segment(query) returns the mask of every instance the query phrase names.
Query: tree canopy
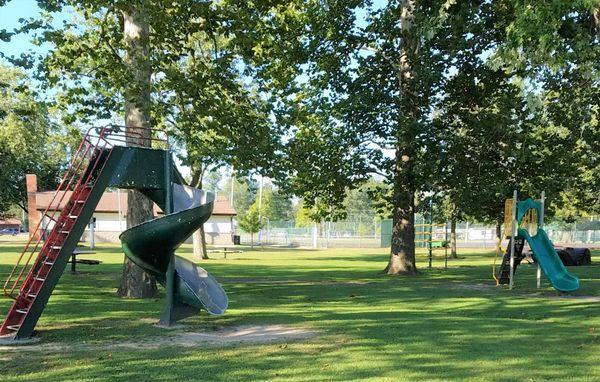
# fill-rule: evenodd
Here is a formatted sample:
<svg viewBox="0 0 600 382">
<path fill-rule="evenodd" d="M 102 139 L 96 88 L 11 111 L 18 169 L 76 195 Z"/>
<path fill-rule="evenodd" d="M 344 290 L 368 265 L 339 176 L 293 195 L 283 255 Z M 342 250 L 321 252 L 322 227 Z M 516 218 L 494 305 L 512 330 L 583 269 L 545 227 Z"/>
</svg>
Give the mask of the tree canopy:
<svg viewBox="0 0 600 382">
<path fill-rule="evenodd" d="M 17 69 L 0 65 L 0 169 L 0 213 L 4 213 L 13 205 L 18 205 L 25 210 L 26 203 L 25 174 L 30 173 L 36 174 L 38 178 L 38 185 L 40 189 L 51 190 L 55 189 L 60 179 L 61 173 L 69 157 L 69 151 L 73 144 L 77 144 L 79 139 L 79 133 L 75 130 L 67 128 L 60 128 L 52 122 L 51 113 L 46 105 L 37 99 L 34 93 L 30 90 L 31 84 L 27 80 L 25 73 Z"/>
</svg>

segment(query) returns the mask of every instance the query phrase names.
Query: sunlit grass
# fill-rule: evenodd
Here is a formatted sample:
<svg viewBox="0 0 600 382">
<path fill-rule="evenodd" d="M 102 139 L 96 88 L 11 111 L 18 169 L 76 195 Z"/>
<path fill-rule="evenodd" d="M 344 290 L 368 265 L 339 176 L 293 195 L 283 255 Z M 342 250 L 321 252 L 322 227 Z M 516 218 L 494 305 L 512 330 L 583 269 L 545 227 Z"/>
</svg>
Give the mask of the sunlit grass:
<svg viewBox="0 0 600 382">
<path fill-rule="evenodd" d="M 318 335 L 298 342 L 217 347 L 111 348 L 114 343 L 146 341 L 175 334 L 152 326 L 162 311 L 162 300 L 125 300 L 115 297 L 122 261 L 118 246 L 102 244 L 97 254 L 86 256 L 103 261 L 99 266 L 79 266 L 80 274 L 65 272 L 38 324 L 41 342 L 58 346 L 24 350 L 0 350 L 0 380 L 47 381 L 65 380 L 88 381 L 259 380 L 330 381 L 464 380 L 517 381 L 567 380 L 600 381 L 600 303 L 591 299 L 560 298 L 544 279 L 542 291 L 535 290 L 535 268 L 526 264 L 518 269 L 515 291 L 495 287 L 491 275 L 492 252 L 462 251 L 460 260 L 450 260 L 448 269 L 443 268 L 443 251 L 437 251 L 433 269 L 427 269 L 425 253 L 419 254 L 420 276 L 407 278 L 382 276 L 387 256 L 384 249 L 277 250 L 259 249 L 223 258 L 218 254 L 201 265 L 222 282 L 230 297 L 230 308 L 224 316 L 212 317 L 204 314 L 185 320 L 186 326 L 178 331 L 197 331 L 248 325 L 280 324 L 314 330 Z M 582 289 L 573 296 L 598 296 L 600 291 L 599 266 L 569 268 L 581 278 Z M 0 277 L 7 274 L 23 243 L 12 237 L 0 239 Z M 0 298 L 0 314 L 4 315 L 11 301 Z M 178 254 L 191 257 L 191 248 L 185 245 Z M 594 263 L 600 262 L 600 254 L 595 252 Z"/>
</svg>

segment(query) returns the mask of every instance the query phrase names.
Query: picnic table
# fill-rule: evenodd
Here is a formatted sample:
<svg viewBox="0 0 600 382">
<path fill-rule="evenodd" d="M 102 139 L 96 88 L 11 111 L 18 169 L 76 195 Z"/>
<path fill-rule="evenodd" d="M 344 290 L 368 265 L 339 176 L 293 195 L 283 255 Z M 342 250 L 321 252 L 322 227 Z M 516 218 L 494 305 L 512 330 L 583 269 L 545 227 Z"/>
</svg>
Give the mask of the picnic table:
<svg viewBox="0 0 600 382">
<path fill-rule="evenodd" d="M 227 257 L 227 254 L 239 253 L 243 253 L 243 251 L 241 250 L 235 249 L 235 247 L 229 246 L 217 246 L 218 249 L 215 249 L 207 250 L 208 253 L 223 253 L 224 255 L 224 259 L 228 258 Z"/>
<path fill-rule="evenodd" d="M 98 265 L 100 264 L 100 260 L 86 259 L 77 259 L 77 255 L 90 254 L 95 254 L 96 252 L 92 250 L 87 250 L 83 248 L 77 248 L 73 251 L 70 262 L 71 264 L 71 272 L 74 273 L 76 272 L 76 264 Z"/>
</svg>

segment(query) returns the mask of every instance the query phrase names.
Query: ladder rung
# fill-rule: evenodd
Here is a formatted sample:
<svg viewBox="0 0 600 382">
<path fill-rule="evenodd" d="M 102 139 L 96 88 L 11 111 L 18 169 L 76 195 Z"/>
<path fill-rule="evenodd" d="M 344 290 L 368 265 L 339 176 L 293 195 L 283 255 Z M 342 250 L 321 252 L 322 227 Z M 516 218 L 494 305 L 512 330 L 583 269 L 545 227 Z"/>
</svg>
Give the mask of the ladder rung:
<svg viewBox="0 0 600 382">
<path fill-rule="evenodd" d="M 8 324 L 7 329 L 15 331 L 19 330 L 19 329 L 21 325 L 9 325 Z"/>
<path fill-rule="evenodd" d="M 80 204 L 84 204 L 85 202 L 85 200 L 76 200 L 76 203 Z"/>
<path fill-rule="evenodd" d="M 64 234 L 68 234 L 71 232 L 67 230 L 62 230 L 60 231 L 59 232 L 59 233 Z"/>
<path fill-rule="evenodd" d="M 16 309 L 16 312 L 22 314 L 26 314 L 28 313 L 28 309 Z"/>
<path fill-rule="evenodd" d="M 51 249 L 58 250 L 59 250 L 63 247 L 61 246 L 51 246 Z"/>
<path fill-rule="evenodd" d="M 35 280 L 42 282 L 45 281 L 45 278 L 37 277 L 35 277 Z"/>
<path fill-rule="evenodd" d="M 43 264 L 45 265 L 52 266 L 54 263 L 55 262 L 49 261 L 44 261 Z"/>
<path fill-rule="evenodd" d="M 32 298 L 36 298 L 37 296 L 37 294 L 33 293 L 29 293 L 27 296 L 27 297 Z"/>
<path fill-rule="evenodd" d="M 68 217 L 71 219 L 77 219 L 78 217 L 78 215 L 69 215 Z"/>
</svg>

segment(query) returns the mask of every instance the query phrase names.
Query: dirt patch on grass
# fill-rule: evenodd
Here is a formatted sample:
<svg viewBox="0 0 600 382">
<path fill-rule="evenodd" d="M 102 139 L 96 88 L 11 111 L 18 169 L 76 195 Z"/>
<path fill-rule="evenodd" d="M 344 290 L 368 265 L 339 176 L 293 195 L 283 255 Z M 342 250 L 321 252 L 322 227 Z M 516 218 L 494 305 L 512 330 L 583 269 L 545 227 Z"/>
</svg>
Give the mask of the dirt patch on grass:
<svg viewBox="0 0 600 382">
<path fill-rule="evenodd" d="M 257 284 L 271 284 L 275 285 L 282 284 L 282 285 L 289 284 L 296 284 L 319 285 L 365 285 L 373 283 L 369 281 L 356 280 L 348 281 L 322 280 L 282 279 L 254 278 L 234 278 L 220 277 L 219 280 L 224 283 L 234 283 Z"/>
<path fill-rule="evenodd" d="M 525 295 L 524 296 L 530 297 L 536 297 L 549 299 L 554 300 L 568 300 L 572 301 L 593 302 L 600 302 L 600 296 L 580 295 L 574 295 L 562 294 L 564 295 L 556 294 L 548 294 L 541 292 L 538 293 L 534 293 Z"/>
<path fill-rule="evenodd" d="M 304 329 L 278 325 L 251 325 L 249 326 L 241 326 L 234 328 L 221 329 L 210 332 L 183 332 L 164 344 L 172 343 L 185 346 L 194 346 L 198 344 L 207 344 L 223 345 L 239 343 L 265 343 L 304 339 L 313 336 L 314 332 Z"/>
<path fill-rule="evenodd" d="M 122 341 L 108 344 L 104 343 L 95 344 L 91 343 L 48 343 L 40 342 L 34 343 L 28 342 L 11 344 L 6 342 L 0 344 L 0 351 L 42 351 L 53 350 L 57 351 L 66 350 L 91 350 L 124 348 L 137 349 L 153 349 L 166 346 L 201 347 L 215 347 L 241 344 L 259 344 L 296 341 L 312 337 L 317 333 L 306 329 L 279 325 L 245 325 L 247 326 L 227 327 L 214 330 L 196 331 L 173 331 L 170 335 L 133 341 Z"/>
</svg>

